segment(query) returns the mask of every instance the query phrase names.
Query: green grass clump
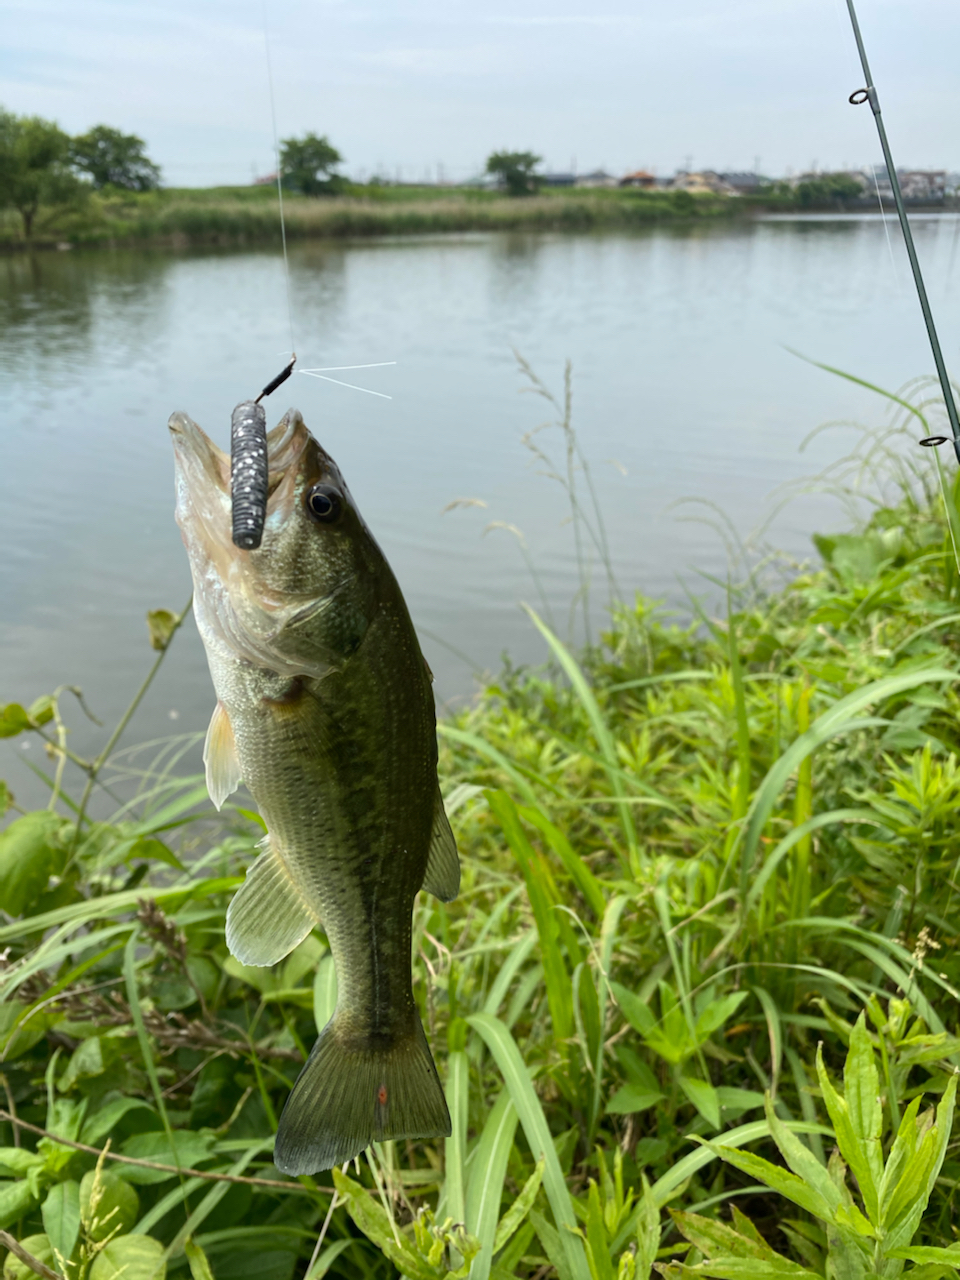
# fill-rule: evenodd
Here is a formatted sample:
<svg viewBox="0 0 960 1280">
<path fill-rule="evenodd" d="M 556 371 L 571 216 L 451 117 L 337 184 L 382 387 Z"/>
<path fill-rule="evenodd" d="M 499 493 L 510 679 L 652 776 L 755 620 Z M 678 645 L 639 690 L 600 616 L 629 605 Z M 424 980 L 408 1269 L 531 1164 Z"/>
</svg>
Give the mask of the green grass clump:
<svg viewBox="0 0 960 1280">
<path fill-rule="evenodd" d="M 441 724 L 441 779 L 465 867 L 460 897 L 449 906 L 423 896 L 415 911 L 416 995 L 447 1091 L 454 1131 L 444 1142 L 385 1143 L 352 1169 L 289 1182 L 269 1162 L 278 1110 L 335 997 L 335 975 L 323 935 L 312 936 L 275 969 L 245 969 L 225 952 L 224 911 L 263 830 L 242 801 L 216 819 L 199 778 L 181 775 L 178 744 L 83 761 L 70 754 L 58 695 L 2 710 L 0 733 L 45 736 L 51 757 L 51 806 L 11 818 L 0 838 L 0 1054 L 0 1236 L 76 1280 L 98 1280 L 127 1265 L 132 1275 L 309 1276 L 646 1280 L 655 1266 L 672 1279 L 762 1280 L 956 1275 L 955 1208 L 960 1166 L 951 1138 L 958 1055 L 960 840 L 959 572 L 936 480 L 887 455 L 895 490 L 853 531 L 817 539 L 823 562 L 776 590 L 732 589 L 726 617 L 677 622 L 644 597 L 616 609 L 602 638 L 577 655 L 534 614 L 552 659 L 543 670 L 505 670 L 468 710 Z M 150 630 L 161 659 L 180 617 L 157 611 Z M 944 496 L 956 521 L 957 485 Z M 877 442 L 860 458 L 876 466 Z"/>
</svg>

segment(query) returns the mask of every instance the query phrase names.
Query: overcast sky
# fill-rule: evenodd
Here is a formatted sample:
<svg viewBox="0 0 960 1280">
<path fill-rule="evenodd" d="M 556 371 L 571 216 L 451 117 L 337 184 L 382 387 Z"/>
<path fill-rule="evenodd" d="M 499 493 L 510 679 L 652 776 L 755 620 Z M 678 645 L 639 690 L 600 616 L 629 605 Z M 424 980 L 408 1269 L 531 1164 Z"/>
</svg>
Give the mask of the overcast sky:
<svg viewBox="0 0 960 1280">
<path fill-rule="evenodd" d="M 475 174 L 493 149 L 533 149 L 551 170 L 606 168 L 615 174 L 642 167 L 669 174 L 677 168 L 760 169 L 768 174 L 875 163 L 880 157 L 869 107 L 849 107 L 845 98 L 863 82 L 843 0 L 557 0 L 290 0 L 280 4 L 249 0 L 2 0 L 0 104 L 15 112 L 55 118 L 71 134 L 101 122 L 142 136 L 170 186 L 245 182 L 274 168 L 263 14 L 269 30 L 279 136 L 324 132 L 345 157 L 347 172 L 361 178 L 376 170 L 408 180 Z M 960 169 L 960 4 L 955 0 L 859 0 L 860 18 L 895 157 L 900 166 Z"/>
</svg>

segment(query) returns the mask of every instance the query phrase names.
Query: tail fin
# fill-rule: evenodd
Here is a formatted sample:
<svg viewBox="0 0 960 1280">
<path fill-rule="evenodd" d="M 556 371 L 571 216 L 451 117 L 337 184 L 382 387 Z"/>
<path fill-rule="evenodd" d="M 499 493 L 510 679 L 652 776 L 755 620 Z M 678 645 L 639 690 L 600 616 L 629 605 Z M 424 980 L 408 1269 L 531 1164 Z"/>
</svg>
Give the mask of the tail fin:
<svg viewBox="0 0 960 1280">
<path fill-rule="evenodd" d="M 333 1168 L 357 1156 L 375 1140 L 448 1136 L 451 1132 L 451 1122 L 441 1084 L 418 1016 L 413 1033 L 382 1049 L 348 1047 L 339 1041 L 336 1013 L 320 1035 L 288 1098 L 278 1126 L 273 1162 L 282 1173 L 295 1176 Z"/>
</svg>

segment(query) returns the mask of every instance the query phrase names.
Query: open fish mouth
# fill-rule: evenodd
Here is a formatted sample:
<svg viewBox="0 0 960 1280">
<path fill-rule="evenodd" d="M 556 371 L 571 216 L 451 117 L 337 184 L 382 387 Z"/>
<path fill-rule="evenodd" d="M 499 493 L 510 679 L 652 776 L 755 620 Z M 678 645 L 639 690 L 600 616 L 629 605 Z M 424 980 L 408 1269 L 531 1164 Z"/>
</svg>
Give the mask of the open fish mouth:
<svg viewBox="0 0 960 1280">
<path fill-rule="evenodd" d="M 168 424 L 173 440 L 176 466 L 177 520 L 189 544 L 195 536 L 202 541 L 208 554 L 220 562 L 224 554 L 231 558 L 245 554 L 233 545 L 231 537 L 231 460 L 186 413 L 178 411 L 171 415 Z M 297 479 L 304 453 L 312 442 L 323 457 L 297 410 L 290 409 L 266 437 L 268 460 L 266 527 L 275 529 L 287 520 L 296 501 Z"/>
</svg>

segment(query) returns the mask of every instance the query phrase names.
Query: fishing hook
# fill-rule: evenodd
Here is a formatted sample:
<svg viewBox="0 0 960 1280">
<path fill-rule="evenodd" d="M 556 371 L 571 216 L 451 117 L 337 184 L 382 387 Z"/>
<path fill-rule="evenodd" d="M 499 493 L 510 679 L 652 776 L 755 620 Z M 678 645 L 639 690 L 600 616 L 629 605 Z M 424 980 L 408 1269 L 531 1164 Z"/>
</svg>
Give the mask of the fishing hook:
<svg viewBox="0 0 960 1280">
<path fill-rule="evenodd" d="M 900 185 L 882 118 L 878 94 L 874 85 L 859 25 L 853 0 L 846 0 L 848 10 L 867 87 L 853 91 L 848 100 L 853 106 L 869 102 L 873 113 L 903 236 L 942 392 L 952 436 L 944 437 L 930 436 L 919 442 L 928 448 L 952 439 L 957 461 L 960 462 L 960 422 L 923 279 L 903 201 Z"/>
<path fill-rule="evenodd" d="M 256 399 L 242 402 L 233 409 L 231 424 L 231 476 L 232 538 L 235 545 L 244 550 L 256 550 L 261 544 L 266 512 L 268 484 L 268 455 L 266 439 L 266 414 L 260 402 L 286 381 L 292 374 L 296 358 L 295 352 L 284 369 L 264 387 Z"/>
</svg>

